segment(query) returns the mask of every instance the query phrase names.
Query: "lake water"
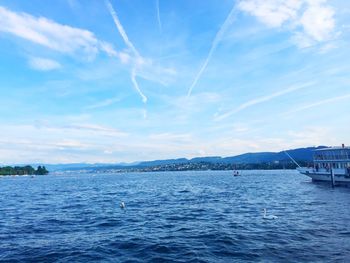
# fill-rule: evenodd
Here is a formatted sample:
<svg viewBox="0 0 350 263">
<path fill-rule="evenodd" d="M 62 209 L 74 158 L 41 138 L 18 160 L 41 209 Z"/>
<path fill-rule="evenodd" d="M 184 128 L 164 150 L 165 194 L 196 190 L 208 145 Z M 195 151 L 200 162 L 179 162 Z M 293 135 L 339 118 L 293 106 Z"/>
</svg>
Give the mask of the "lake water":
<svg viewBox="0 0 350 263">
<path fill-rule="evenodd" d="M 124 174 L 80 174 L 39 176 L 35 178 L 25 177 L 5 177 L 0 179 L 0 261 L 9 262 L 181 262 L 241 262 L 261 261 L 265 262 L 340 261 L 348 261 L 350 254 L 350 188 L 331 188 L 329 184 L 319 184 L 311 183 L 310 179 L 293 171 L 243 171 L 242 176 L 236 177 L 232 176 L 232 171 L 134 173 Z M 263 220 L 262 215 L 262 208 L 267 208 L 267 214 L 278 215 L 278 220 Z M 121 210 L 119 206 L 120 201 L 125 201 L 126 208 Z"/>
</svg>

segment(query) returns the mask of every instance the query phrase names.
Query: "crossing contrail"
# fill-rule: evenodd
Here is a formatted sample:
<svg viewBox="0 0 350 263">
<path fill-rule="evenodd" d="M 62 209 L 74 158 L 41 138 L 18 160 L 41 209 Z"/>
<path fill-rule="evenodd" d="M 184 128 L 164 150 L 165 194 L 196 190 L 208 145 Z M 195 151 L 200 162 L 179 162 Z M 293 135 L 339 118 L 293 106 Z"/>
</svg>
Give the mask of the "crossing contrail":
<svg viewBox="0 0 350 263">
<path fill-rule="evenodd" d="M 235 5 L 230 12 L 228 16 L 219 30 L 216 35 L 213 41 L 210 49 L 206 59 L 195 77 L 188 91 L 187 97 L 188 95 L 188 98 L 191 94 L 193 89 L 196 85 L 202 74 L 206 68 L 212 56 L 212 55 L 223 36 L 223 35 L 227 29 L 232 23 L 234 19 L 234 15 L 236 10 Z"/>
<path fill-rule="evenodd" d="M 117 15 L 112 5 L 109 0 L 105 0 L 106 5 L 110 13 L 119 32 L 123 40 L 126 45 L 133 53 L 136 58 L 136 60 L 142 59 L 142 58 L 137 50 L 133 44 L 129 39 Z M 144 95 L 139 86 L 136 79 L 136 71 L 137 63 L 135 66 L 134 64 L 131 73 L 131 80 L 133 85 L 135 89 L 141 97 L 144 104 L 145 103 L 147 102 L 147 97 Z"/>
</svg>

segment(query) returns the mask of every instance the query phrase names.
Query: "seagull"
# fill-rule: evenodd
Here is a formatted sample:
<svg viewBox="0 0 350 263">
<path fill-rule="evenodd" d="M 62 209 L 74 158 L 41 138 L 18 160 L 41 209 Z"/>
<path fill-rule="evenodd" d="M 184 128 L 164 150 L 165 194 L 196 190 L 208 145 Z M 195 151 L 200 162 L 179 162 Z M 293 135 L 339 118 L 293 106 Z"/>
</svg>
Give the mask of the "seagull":
<svg viewBox="0 0 350 263">
<path fill-rule="evenodd" d="M 123 209 L 125 208 L 125 203 L 123 202 L 120 203 L 120 208 Z"/>
<path fill-rule="evenodd" d="M 264 207 L 263 212 L 264 210 L 263 219 L 269 220 L 273 220 L 279 218 L 277 216 L 273 215 L 266 215 L 266 207 L 265 209 Z"/>
</svg>

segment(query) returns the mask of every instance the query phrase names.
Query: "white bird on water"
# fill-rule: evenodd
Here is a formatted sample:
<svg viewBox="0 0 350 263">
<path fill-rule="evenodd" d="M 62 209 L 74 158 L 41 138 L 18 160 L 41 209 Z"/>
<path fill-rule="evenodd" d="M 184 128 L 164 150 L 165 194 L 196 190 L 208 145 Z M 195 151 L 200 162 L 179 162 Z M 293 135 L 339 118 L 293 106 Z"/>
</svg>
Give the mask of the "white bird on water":
<svg viewBox="0 0 350 263">
<path fill-rule="evenodd" d="M 273 220 L 279 218 L 277 216 L 273 215 L 266 215 L 266 208 L 262 209 L 264 210 L 263 219 L 269 220 Z"/>
<path fill-rule="evenodd" d="M 120 203 L 120 208 L 123 209 L 125 208 L 125 203 L 123 202 Z"/>
</svg>

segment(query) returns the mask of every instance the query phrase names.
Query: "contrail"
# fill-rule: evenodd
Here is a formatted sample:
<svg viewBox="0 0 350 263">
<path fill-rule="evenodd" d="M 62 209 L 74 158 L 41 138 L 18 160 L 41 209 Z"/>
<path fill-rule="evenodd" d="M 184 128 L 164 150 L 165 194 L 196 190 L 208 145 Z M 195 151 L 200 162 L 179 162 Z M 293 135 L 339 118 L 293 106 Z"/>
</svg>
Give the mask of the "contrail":
<svg viewBox="0 0 350 263">
<path fill-rule="evenodd" d="M 159 4 L 159 0 L 156 0 L 157 17 L 159 29 L 161 33 L 162 30 L 162 26 L 160 18 L 160 11 Z"/>
<path fill-rule="evenodd" d="M 335 102 L 341 100 L 349 99 L 350 97 L 350 93 L 344 95 L 331 98 L 323 100 L 307 105 L 301 107 L 290 111 L 282 115 L 285 115 L 298 112 L 301 111 L 311 108 L 316 107 L 321 105 L 330 103 Z"/>
<path fill-rule="evenodd" d="M 253 99 L 247 102 L 242 104 L 238 107 L 237 108 L 227 112 L 217 117 L 216 116 L 216 121 L 219 121 L 224 119 L 232 115 L 252 106 L 258 104 L 265 102 L 270 100 L 288 93 L 290 93 L 298 90 L 315 84 L 315 82 L 309 82 L 304 84 L 290 87 L 284 90 L 279 91 L 265 96 Z"/>
<path fill-rule="evenodd" d="M 137 69 L 133 68 L 131 74 L 131 79 L 134 86 L 134 87 L 141 97 L 144 104 L 145 103 L 147 102 L 147 98 L 140 89 L 138 84 L 136 80 L 136 70 Z"/>
<path fill-rule="evenodd" d="M 132 43 L 129 39 L 118 17 L 114 9 L 109 0 L 105 0 L 105 3 L 111 15 L 118 30 L 126 45 L 132 50 L 135 55 L 135 56 L 140 57 L 140 55 Z"/>
<path fill-rule="evenodd" d="M 228 16 L 219 30 L 216 35 L 213 41 L 210 49 L 206 59 L 204 63 L 202 65 L 196 76 L 189 89 L 188 92 L 187 96 L 189 97 L 191 94 L 193 89 L 196 85 L 199 79 L 206 68 L 210 60 L 212 55 L 221 39 L 222 39 L 223 35 L 227 29 L 232 23 L 234 18 L 234 15 L 236 10 L 235 6 L 234 6 Z"/>
<path fill-rule="evenodd" d="M 132 43 L 129 39 L 117 15 L 114 9 L 109 0 L 105 0 L 106 5 L 111 15 L 118 30 L 126 45 L 134 54 L 136 58 L 142 58 Z M 139 86 L 136 79 L 136 66 L 135 64 L 131 72 L 131 80 L 133 84 L 134 87 L 141 97 L 144 104 L 145 103 L 147 102 L 147 97 L 144 95 Z"/>
</svg>

